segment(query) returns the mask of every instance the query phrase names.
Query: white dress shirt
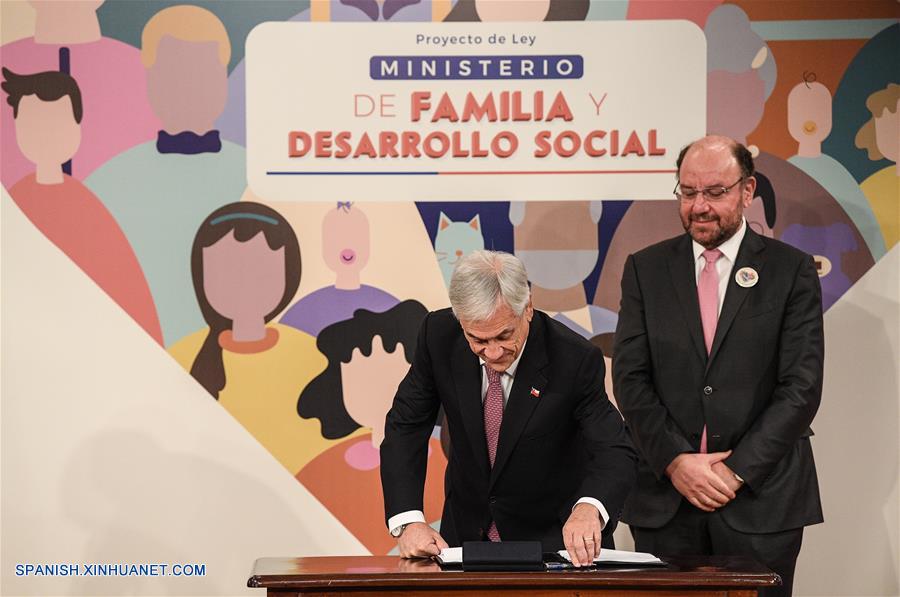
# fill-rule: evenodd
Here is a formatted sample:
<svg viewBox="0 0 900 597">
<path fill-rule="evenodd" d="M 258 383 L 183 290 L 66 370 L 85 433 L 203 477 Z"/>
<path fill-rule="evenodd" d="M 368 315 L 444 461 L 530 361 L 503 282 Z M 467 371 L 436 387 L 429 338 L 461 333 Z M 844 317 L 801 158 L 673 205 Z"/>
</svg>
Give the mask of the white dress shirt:
<svg viewBox="0 0 900 597">
<path fill-rule="evenodd" d="M 518 356 L 510 366 L 501 374 L 500 378 L 503 394 L 503 404 L 505 410 L 514 381 L 516 371 L 527 344 L 527 338 Z M 398 514 L 390 518 L 387 525 L 389 530 L 394 529 L 402 525 L 417 522 L 426 522 L 424 512 L 417 510 L 410 510 Z M 609 519 L 609 515 L 601 502 L 593 497 L 582 497 L 575 504 L 588 503 L 596 507 L 600 514 L 601 520 L 601 529 L 605 527 Z M 479 359 L 482 366 L 481 398 L 483 403 L 485 399 L 488 387 L 488 379 L 485 369 L 486 365 L 484 359 Z"/>
<path fill-rule="evenodd" d="M 746 232 L 746 221 L 742 219 L 741 225 L 735 234 L 716 248 L 723 254 L 716 260 L 715 265 L 719 280 L 718 291 L 718 313 L 721 313 L 727 287 L 740 246 Z M 702 254 L 706 249 L 696 241 L 692 241 L 693 251 L 695 259 L 695 280 L 699 284 L 700 271 L 705 267 L 706 261 Z"/>
</svg>

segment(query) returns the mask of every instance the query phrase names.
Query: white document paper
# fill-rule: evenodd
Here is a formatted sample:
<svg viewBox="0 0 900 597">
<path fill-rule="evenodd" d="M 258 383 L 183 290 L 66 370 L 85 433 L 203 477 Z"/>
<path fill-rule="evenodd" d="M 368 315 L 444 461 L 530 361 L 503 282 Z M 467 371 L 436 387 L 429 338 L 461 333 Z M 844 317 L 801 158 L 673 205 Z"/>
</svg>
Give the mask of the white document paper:
<svg viewBox="0 0 900 597">
<path fill-rule="evenodd" d="M 643 552 L 635 552 L 603 548 L 598 558 L 594 558 L 594 562 L 600 564 L 634 564 L 638 565 L 659 564 L 664 564 L 664 562 L 652 554 Z M 571 561 L 567 550 L 561 550 L 557 553 L 566 560 Z"/>
<path fill-rule="evenodd" d="M 601 552 L 600 556 L 594 560 L 595 563 L 602 564 L 647 565 L 664 565 L 665 563 L 657 557 L 649 553 L 609 549 L 603 548 Z M 436 557 L 437 561 L 443 564 L 455 564 L 462 563 L 463 553 L 462 547 L 452 547 L 441 550 L 441 554 Z M 557 553 L 567 561 L 571 561 L 567 550 L 561 550 Z"/>
<path fill-rule="evenodd" d="M 435 558 L 439 563 L 448 564 L 453 564 L 462 563 L 462 547 L 449 547 L 441 550 L 440 554 Z"/>
</svg>

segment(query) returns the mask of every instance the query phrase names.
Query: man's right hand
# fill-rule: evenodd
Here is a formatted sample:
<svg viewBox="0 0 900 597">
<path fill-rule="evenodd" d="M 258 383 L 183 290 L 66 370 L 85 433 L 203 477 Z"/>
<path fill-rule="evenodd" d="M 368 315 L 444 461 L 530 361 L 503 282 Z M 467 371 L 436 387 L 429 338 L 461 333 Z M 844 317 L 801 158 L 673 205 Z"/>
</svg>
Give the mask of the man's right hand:
<svg viewBox="0 0 900 597">
<path fill-rule="evenodd" d="M 676 489 L 694 506 L 706 512 L 712 512 L 725 505 L 735 497 L 735 493 L 712 469 L 713 464 L 720 462 L 730 456 L 731 452 L 732 451 L 704 454 L 682 453 L 669 464 L 666 471 Z"/>
<path fill-rule="evenodd" d="M 448 548 L 448 544 L 444 540 L 439 533 L 423 522 L 416 522 L 408 525 L 398 539 L 398 545 L 401 558 L 431 557 L 439 555 L 442 549 Z"/>
</svg>

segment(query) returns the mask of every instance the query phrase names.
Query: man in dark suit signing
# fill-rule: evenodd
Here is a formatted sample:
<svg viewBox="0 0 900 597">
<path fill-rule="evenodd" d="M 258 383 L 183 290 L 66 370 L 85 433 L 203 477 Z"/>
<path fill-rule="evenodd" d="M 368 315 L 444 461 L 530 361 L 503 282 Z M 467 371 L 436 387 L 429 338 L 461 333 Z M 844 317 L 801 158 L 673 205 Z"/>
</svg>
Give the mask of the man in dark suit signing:
<svg viewBox="0 0 900 597">
<path fill-rule="evenodd" d="M 821 294 L 817 272 L 812 257 L 776 240 L 760 236 L 747 226 L 742 213 L 754 199 L 755 183 L 752 156 L 745 147 L 726 137 L 705 137 L 686 147 L 678 158 L 678 183 L 675 190 L 685 234 L 647 248 L 627 258 L 622 279 L 622 297 L 613 362 L 615 396 L 641 455 L 636 488 L 627 500 L 622 519 L 632 527 L 637 549 L 659 554 L 748 555 L 780 574 L 784 584 L 772 594 L 790 594 L 804 526 L 823 521 L 810 439 L 812 422 L 821 399 L 824 349 Z"/>
<path fill-rule="evenodd" d="M 459 260 L 448 289 L 452 308 L 430 313 L 422 324 L 411 368 L 400 385 L 386 419 L 385 438 L 381 446 L 381 471 L 388 530 L 397 538 L 401 557 L 426 557 L 438 554 L 443 547 L 481 540 L 540 540 L 545 550 L 567 549 L 575 565 L 588 565 L 600 552 L 602 530 L 607 537 L 634 482 L 636 455 L 620 416 L 604 394 L 604 359 L 599 348 L 532 307 L 526 271 L 519 259 L 504 252 L 478 251 Z M 445 499 L 440 534 L 425 523 L 422 508 L 428 440 L 442 405 L 451 440 L 445 483 Z"/>
</svg>

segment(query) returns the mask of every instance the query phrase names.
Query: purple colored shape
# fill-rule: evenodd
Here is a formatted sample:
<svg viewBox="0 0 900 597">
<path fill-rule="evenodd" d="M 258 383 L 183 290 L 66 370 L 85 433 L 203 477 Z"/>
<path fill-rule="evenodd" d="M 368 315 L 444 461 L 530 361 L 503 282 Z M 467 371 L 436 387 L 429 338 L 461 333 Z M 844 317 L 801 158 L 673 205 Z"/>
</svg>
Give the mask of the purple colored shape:
<svg viewBox="0 0 900 597">
<path fill-rule="evenodd" d="M 781 240 L 814 256 L 826 257 L 831 263 L 831 270 L 823 276 L 819 275 L 822 292 L 823 311 L 826 311 L 854 284 L 842 268 L 842 259 L 844 254 L 855 251 L 859 248 L 852 230 L 846 223 L 835 223 L 828 226 L 810 226 L 802 224 L 793 224 L 788 226 L 782 235 Z M 816 267 L 820 266 L 818 257 Z"/>
<path fill-rule="evenodd" d="M 191 131 L 186 131 L 173 135 L 163 130 L 159 130 L 156 147 L 159 152 L 164 154 L 173 153 L 188 155 L 195 155 L 201 153 L 217 153 L 221 151 L 222 147 L 218 130 L 212 130 L 202 135 L 197 134 Z"/>
<path fill-rule="evenodd" d="M 289 308 L 279 322 L 315 336 L 324 328 L 334 323 L 352 318 L 354 312 L 361 308 L 376 312 L 386 311 L 399 303 L 398 299 L 386 292 L 377 288 L 362 284 L 357 290 L 345 290 L 330 286 L 319 289 L 302 298 Z"/>
</svg>

